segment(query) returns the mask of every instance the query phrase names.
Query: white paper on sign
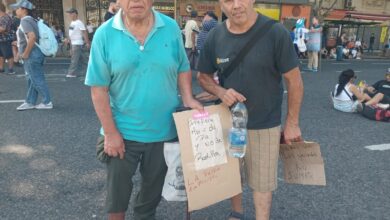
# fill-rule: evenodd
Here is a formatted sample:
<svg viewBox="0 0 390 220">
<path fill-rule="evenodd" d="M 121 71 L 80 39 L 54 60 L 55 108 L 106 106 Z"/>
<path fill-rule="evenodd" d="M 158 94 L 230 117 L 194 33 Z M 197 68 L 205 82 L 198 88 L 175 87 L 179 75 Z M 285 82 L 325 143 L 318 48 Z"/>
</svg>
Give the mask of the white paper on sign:
<svg viewBox="0 0 390 220">
<path fill-rule="evenodd" d="M 190 133 L 195 165 L 195 169 L 198 170 L 209 168 L 218 165 L 222 164 L 227 163 L 227 159 L 224 145 L 222 128 L 219 115 L 213 114 L 208 117 L 196 119 L 189 119 L 189 125 Z"/>
</svg>

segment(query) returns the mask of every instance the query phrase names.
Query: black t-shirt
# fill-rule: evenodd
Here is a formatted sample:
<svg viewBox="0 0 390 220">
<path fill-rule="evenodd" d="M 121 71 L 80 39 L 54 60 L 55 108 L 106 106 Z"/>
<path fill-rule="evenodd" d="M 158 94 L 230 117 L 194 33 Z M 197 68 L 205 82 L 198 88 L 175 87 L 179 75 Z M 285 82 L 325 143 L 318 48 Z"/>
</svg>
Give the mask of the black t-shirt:
<svg viewBox="0 0 390 220">
<path fill-rule="evenodd" d="M 377 82 L 373 85 L 373 86 L 377 91 L 384 94 L 385 95 L 390 97 L 390 82 L 386 80 L 381 80 Z"/>
<path fill-rule="evenodd" d="M 224 88 L 232 88 L 244 95 L 247 100 L 245 103 L 248 110 L 248 116 L 249 118 L 247 127 L 250 129 L 263 129 L 275 127 L 281 124 L 281 107 L 283 96 L 282 74 L 287 72 L 298 66 L 298 62 L 293 44 L 288 31 L 282 24 L 276 23 L 272 27 L 264 36 L 261 40 L 257 41 L 256 43 L 239 65 L 233 71 L 229 77 L 224 83 Z M 259 27 L 261 28 L 270 18 L 259 14 L 256 22 L 246 33 L 240 34 L 233 34 L 227 30 L 226 21 L 210 31 L 200 55 L 200 59 L 198 65 L 198 69 L 201 73 L 212 74 L 218 70 L 226 68 L 253 35 Z"/>
<path fill-rule="evenodd" d="M 107 11 L 104 17 L 104 21 L 107 21 L 108 20 L 116 14 L 110 13 L 112 12 Z"/>
</svg>

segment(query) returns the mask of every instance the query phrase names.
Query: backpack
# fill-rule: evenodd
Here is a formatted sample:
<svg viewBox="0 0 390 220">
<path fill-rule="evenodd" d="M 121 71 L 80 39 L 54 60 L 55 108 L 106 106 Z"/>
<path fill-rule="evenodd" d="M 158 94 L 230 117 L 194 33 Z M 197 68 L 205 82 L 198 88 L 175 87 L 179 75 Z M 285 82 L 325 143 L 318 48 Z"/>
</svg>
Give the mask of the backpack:
<svg viewBox="0 0 390 220">
<path fill-rule="evenodd" d="M 40 49 L 45 56 L 55 56 L 57 52 L 58 48 L 58 42 L 51 28 L 46 25 L 43 20 L 44 19 L 37 20 L 37 24 L 39 33 L 39 45 L 37 42 L 36 44 Z"/>
</svg>

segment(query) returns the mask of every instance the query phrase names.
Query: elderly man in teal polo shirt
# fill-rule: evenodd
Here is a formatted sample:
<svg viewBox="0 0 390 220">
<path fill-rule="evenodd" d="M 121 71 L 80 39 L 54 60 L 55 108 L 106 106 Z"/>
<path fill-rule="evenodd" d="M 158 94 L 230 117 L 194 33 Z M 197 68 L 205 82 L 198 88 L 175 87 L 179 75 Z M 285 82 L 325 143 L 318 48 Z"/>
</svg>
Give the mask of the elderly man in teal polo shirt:
<svg viewBox="0 0 390 220">
<path fill-rule="evenodd" d="M 107 164 L 107 191 L 106 207 L 110 219 L 124 219 L 132 190 L 132 178 L 139 164 L 142 178 L 141 189 L 135 200 L 134 211 L 134 219 L 154 219 L 156 209 L 161 199 L 161 192 L 167 168 L 163 155 L 163 142 L 171 140 L 177 136 L 172 114 L 181 103 L 179 90 L 183 105 L 201 111 L 204 107 L 193 98 L 191 85 L 192 79 L 189 64 L 184 48 L 179 27 L 174 20 L 152 9 L 152 0 L 117 0 L 122 9 L 112 19 L 105 23 L 96 31 L 92 45 L 85 84 L 91 86 L 92 100 L 98 117 L 102 125 L 101 134 L 97 145 L 99 158 Z"/>
</svg>

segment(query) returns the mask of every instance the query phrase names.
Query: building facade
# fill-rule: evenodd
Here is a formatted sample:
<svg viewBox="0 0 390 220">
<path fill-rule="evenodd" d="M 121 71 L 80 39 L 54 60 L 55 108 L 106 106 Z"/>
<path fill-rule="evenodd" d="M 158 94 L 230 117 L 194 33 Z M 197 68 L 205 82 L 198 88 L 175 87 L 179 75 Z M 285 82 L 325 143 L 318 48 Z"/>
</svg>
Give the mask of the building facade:
<svg viewBox="0 0 390 220">
<path fill-rule="evenodd" d="M 385 45 L 389 43 L 390 9 L 390 0 L 345 0 L 343 1 L 338 1 L 338 3 L 325 20 L 325 22 L 329 27 L 328 32 L 328 39 L 333 42 L 330 44 L 335 44 L 335 38 L 342 33 L 346 33 L 348 40 L 353 41 L 357 39 L 364 41 L 368 44 L 371 35 L 374 34 L 375 40 L 373 47 L 375 49 L 383 49 Z M 323 1 L 329 4 L 331 4 L 334 0 Z"/>
</svg>

